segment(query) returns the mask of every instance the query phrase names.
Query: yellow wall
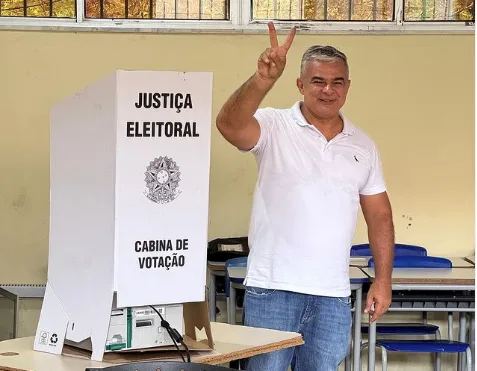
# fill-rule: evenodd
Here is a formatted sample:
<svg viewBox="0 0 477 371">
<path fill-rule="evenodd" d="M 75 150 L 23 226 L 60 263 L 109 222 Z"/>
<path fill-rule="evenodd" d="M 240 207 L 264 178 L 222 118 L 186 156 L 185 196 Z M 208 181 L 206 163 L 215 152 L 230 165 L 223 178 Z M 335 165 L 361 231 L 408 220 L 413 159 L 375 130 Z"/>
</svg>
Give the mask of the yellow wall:
<svg viewBox="0 0 477 371">
<path fill-rule="evenodd" d="M 298 35 L 290 52 L 287 70 L 263 104 L 286 107 L 299 98 L 295 84 L 301 53 L 312 43 L 328 43 L 340 47 L 349 55 L 352 84 L 345 111 L 351 120 L 370 134 L 379 145 L 395 214 L 398 241 L 425 245 L 431 253 L 453 255 L 468 254 L 474 247 L 474 36 L 431 36 Z M 268 42 L 268 35 L 168 35 L 21 32 L 1 31 L 0 36 L 1 53 L 0 64 L 1 77 L 0 84 L 1 118 L 0 155 L 2 166 L 0 225 L 2 244 L 2 259 L 7 259 L 28 277 L 28 270 L 46 262 L 48 241 L 49 153 L 49 107 L 55 102 L 116 69 L 163 69 L 205 70 L 214 72 L 213 115 L 217 113 L 222 103 L 254 70 L 256 59 Z M 251 155 L 240 154 L 219 135 L 213 127 L 210 199 L 210 237 L 246 234 L 252 193 L 255 179 L 255 164 Z M 355 241 L 364 241 L 367 235 L 361 223 Z"/>
<path fill-rule="evenodd" d="M 456 256 L 468 255 L 474 248 L 474 36 L 465 35 L 302 35 L 298 33 L 289 56 L 288 68 L 264 104 L 285 107 L 291 105 L 299 97 L 295 84 L 301 54 L 310 44 L 325 43 L 337 46 L 349 55 L 352 84 L 345 111 L 349 118 L 373 137 L 380 149 L 395 215 L 396 235 L 399 242 L 422 244 L 433 254 Z M 1 120 L 0 153 L 2 176 L 0 191 L 3 206 L 0 210 L 1 261 L 17 269 L 19 275 L 26 280 L 45 275 L 48 243 L 49 151 L 49 107 L 55 102 L 116 69 L 205 70 L 214 72 L 214 88 L 213 111 L 214 117 L 227 97 L 254 71 L 257 57 L 268 44 L 268 35 L 178 35 L 29 32 L 0 31 L 0 94 Z M 252 155 L 241 154 L 224 141 L 213 126 L 210 198 L 210 237 L 246 235 L 255 176 L 255 165 Z M 355 242 L 366 242 L 366 231 L 361 220 Z"/>
</svg>

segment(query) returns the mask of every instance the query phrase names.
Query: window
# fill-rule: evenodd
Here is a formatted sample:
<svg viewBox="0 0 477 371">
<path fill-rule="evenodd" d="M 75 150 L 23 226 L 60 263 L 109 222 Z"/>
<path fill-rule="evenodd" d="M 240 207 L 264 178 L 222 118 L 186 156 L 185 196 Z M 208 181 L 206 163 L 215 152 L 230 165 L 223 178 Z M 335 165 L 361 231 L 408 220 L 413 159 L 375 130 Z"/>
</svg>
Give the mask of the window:
<svg viewBox="0 0 477 371">
<path fill-rule="evenodd" d="M 228 19 L 228 2 L 223 0 L 86 0 L 85 13 L 85 18 L 131 19 L 152 19 L 175 20 L 224 20 Z"/>
<path fill-rule="evenodd" d="M 392 0 L 313 0 L 315 1 L 306 0 L 302 2 L 295 0 L 278 0 L 274 6 L 270 6 L 270 0 L 254 0 L 253 15 L 254 19 L 267 19 L 272 18 L 286 20 L 298 20 L 337 21 L 392 21 L 393 17 L 394 9 Z"/>
<path fill-rule="evenodd" d="M 303 31 L 326 30 L 349 31 L 386 31 L 414 29 L 419 31 L 446 30 L 473 33 L 475 15 L 474 0 L 0 0 L 0 25 L 11 27 L 17 25 L 27 27 L 33 25 L 41 27 L 63 26 L 71 28 L 141 28 L 155 28 L 195 30 L 199 29 L 222 30 L 258 29 L 266 31 L 265 22 L 272 19 L 291 28 L 291 24 L 301 27 Z"/>
<path fill-rule="evenodd" d="M 228 2 L 223 0 L 85 0 L 85 18 L 98 19 L 167 19 L 224 20 L 228 19 Z M 76 4 L 75 0 L 0 0 L 0 17 L 40 17 L 63 18 L 76 18 Z"/>
<path fill-rule="evenodd" d="M 394 21 L 395 5 L 393 0 L 279 0 L 253 0 L 253 19 L 261 20 L 274 19 L 284 20 L 329 21 Z M 404 0 L 404 21 L 473 21 L 474 13 L 474 0 Z"/>
<path fill-rule="evenodd" d="M 5 17 L 39 17 L 62 18 L 73 18 L 76 16 L 75 11 L 75 0 L 0 0 L 0 16 Z"/>
<path fill-rule="evenodd" d="M 474 21 L 474 1 L 468 0 L 405 0 L 404 20 L 409 21 Z"/>
</svg>

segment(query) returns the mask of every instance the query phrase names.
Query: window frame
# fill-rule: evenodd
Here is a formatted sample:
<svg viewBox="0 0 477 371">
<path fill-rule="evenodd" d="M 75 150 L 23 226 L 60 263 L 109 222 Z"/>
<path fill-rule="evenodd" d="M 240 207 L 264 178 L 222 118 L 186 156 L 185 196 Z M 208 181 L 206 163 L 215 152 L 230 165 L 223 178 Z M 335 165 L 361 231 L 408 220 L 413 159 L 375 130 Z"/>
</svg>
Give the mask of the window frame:
<svg viewBox="0 0 477 371">
<path fill-rule="evenodd" d="M 248 0 L 230 0 L 230 20 L 198 20 L 122 19 L 86 19 L 84 1 L 78 0 L 76 4 L 76 19 L 45 18 L 33 17 L 0 17 L 0 30 L 74 31 L 123 32 L 189 33 L 264 33 L 268 32 L 266 25 L 269 20 L 251 20 L 251 8 Z M 404 22 L 403 17 L 403 0 L 394 0 L 394 21 L 371 21 L 367 22 L 353 21 L 274 21 L 278 32 L 290 30 L 293 26 L 297 27 L 297 31 L 302 34 L 331 34 L 335 33 L 344 34 L 367 34 L 371 33 L 386 34 L 416 33 L 421 34 L 474 34 L 476 25 L 472 22 L 442 21 L 414 21 Z"/>
</svg>

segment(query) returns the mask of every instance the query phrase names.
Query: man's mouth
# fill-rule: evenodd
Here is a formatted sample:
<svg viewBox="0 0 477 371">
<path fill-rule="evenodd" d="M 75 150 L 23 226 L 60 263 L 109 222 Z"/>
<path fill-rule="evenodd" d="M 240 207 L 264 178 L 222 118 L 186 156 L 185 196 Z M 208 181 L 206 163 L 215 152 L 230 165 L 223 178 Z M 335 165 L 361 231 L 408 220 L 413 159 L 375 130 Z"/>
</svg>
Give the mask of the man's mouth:
<svg viewBox="0 0 477 371">
<path fill-rule="evenodd" d="M 334 99 L 319 99 L 320 101 L 326 103 L 330 103 L 334 102 Z"/>
</svg>

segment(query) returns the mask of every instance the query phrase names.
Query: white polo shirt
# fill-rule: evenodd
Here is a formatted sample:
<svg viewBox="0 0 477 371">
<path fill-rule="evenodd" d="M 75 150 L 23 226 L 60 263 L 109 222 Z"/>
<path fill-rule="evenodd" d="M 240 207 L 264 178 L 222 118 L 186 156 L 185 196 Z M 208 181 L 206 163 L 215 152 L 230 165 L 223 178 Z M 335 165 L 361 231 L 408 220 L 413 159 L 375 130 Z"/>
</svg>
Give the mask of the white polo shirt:
<svg viewBox="0 0 477 371">
<path fill-rule="evenodd" d="M 245 285 L 324 296 L 343 297 L 350 295 L 349 270 L 350 249 L 355 232 L 359 207 L 359 194 L 370 195 L 386 191 L 378 152 L 374 143 L 365 133 L 353 125 L 343 116 L 344 130 L 329 142 L 314 126 L 308 124 L 299 109 L 301 101 L 289 109 L 264 108 L 257 111 L 255 116 L 261 127 L 260 138 L 251 152 L 255 155 L 258 167 L 258 178 L 255 190 L 249 233 L 250 250 Z"/>
</svg>

